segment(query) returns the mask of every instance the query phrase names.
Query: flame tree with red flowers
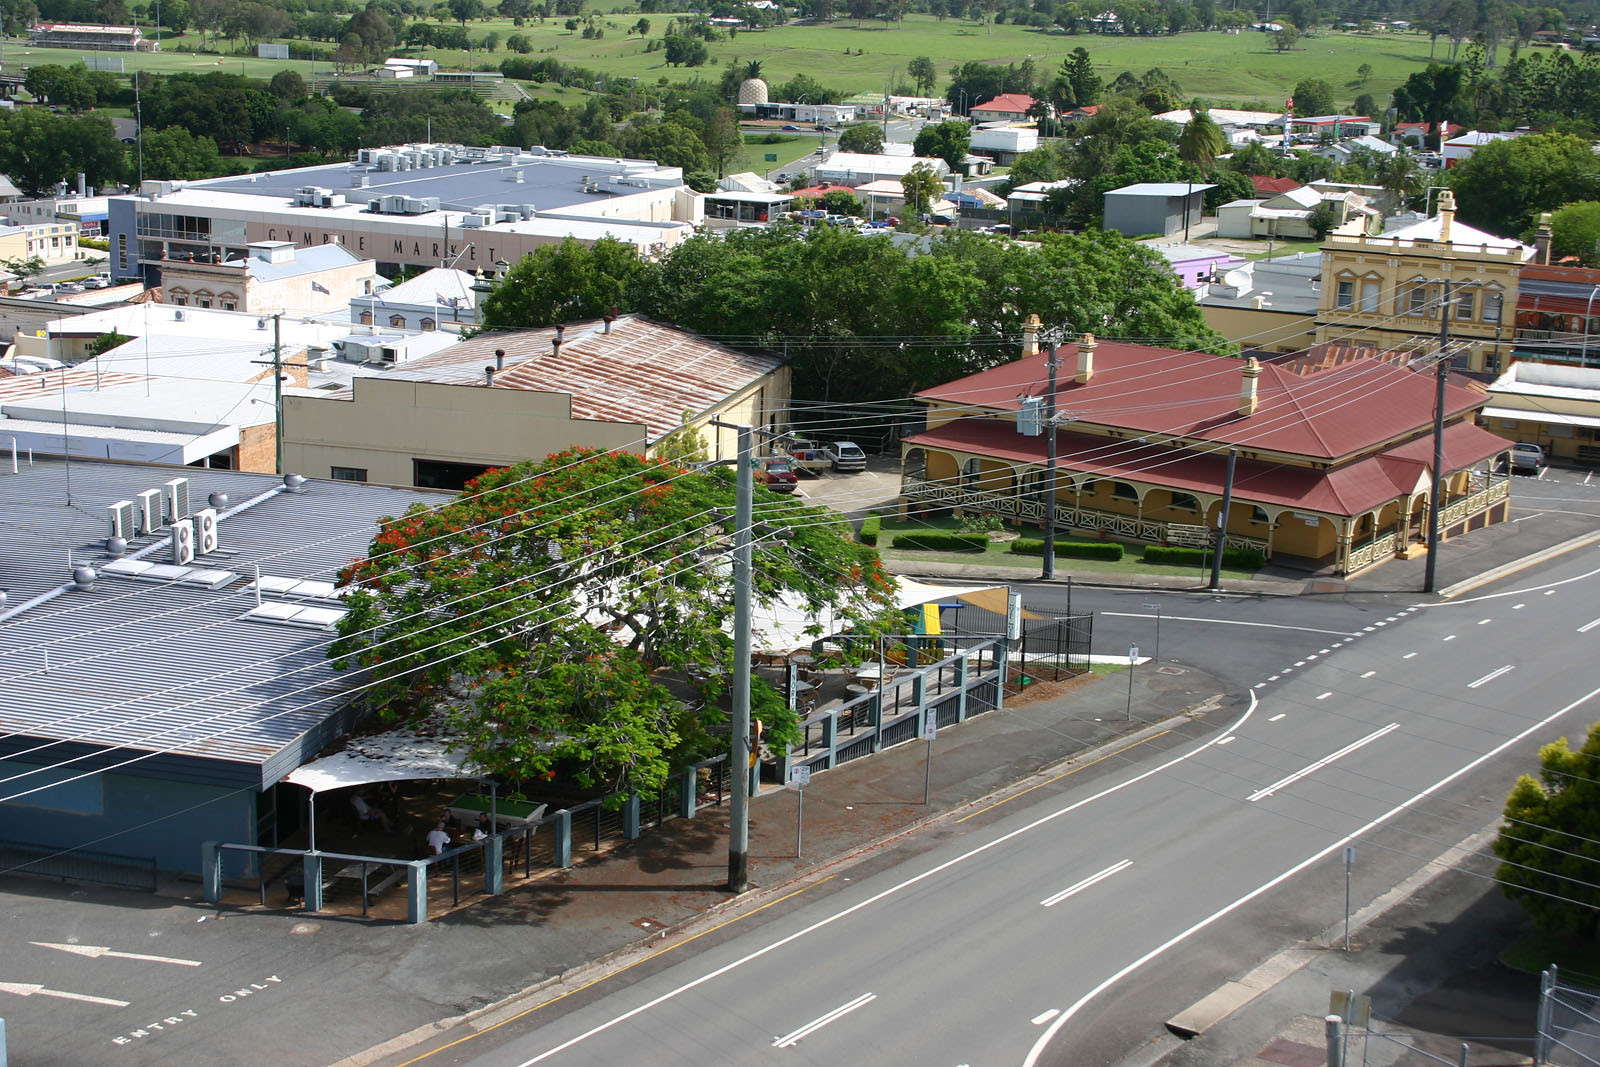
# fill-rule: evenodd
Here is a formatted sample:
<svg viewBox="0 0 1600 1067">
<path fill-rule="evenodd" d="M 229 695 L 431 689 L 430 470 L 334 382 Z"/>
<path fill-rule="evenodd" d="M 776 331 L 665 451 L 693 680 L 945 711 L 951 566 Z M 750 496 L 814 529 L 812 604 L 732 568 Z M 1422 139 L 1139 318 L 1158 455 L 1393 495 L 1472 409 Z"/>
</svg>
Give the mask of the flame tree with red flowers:
<svg viewBox="0 0 1600 1067">
<path fill-rule="evenodd" d="M 727 712 L 718 706 L 731 674 L 733 595 L 731 565 L 736 476 L 725 467 L 696 471 L 637 455 L 575 449 L 483 474 L 449 504 L 383 520 L 366 557 L 345 569 L 340 579 L 353 587 L 332 653 L 340 667 L 368 672 L 370 704 L 386 722 L 414 724 L 442 719 L 474 764 L 519 782 L 562 775 L 585 788 L 659 788 L 671 770 L 728 748 Z M 874 632 L 894 624 L 893 586 L 874 549 L 857 543 L 839 515 L 771 492 L 757 485 L 754 584 L 757 602 L 783 599 L 854 633 Z M 752 711 L 774 747 L 799 740 L 797 719 L 774 687 L 757 677 L 752 684 Z M 663 682 L 694 665 L 704 668 L 705 705 L 681 701 Z"/>
</svg>

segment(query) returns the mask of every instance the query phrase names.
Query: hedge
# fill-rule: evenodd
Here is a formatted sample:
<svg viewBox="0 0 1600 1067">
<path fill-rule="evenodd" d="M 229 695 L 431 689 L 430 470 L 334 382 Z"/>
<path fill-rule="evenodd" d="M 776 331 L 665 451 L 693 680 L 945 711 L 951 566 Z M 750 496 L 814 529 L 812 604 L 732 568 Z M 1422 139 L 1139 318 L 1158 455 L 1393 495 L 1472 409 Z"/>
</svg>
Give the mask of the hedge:
<svg viewBox="0 0 1600 1067">
<path fill-rule="evenodd" d="M 882 515 L 873 514 L 866 517 L 863 521 L 858 539 L 861 544 L 872 546 L 877 546 L 881 527 Z"/>
<path fill-rule="evenodd" d="M 1124 546 L 1115 542 L 1087 542 L 1055 541 L 1054 553 L 1057 557 L 1120 561 L 1124 556 Z M 1020 538 L 1010 543 L 1010 553 L 1043 556 L 1044 543 L 1042 539 Z"/>
<path fill-rule="evenodd" d="M 1188 565 L 1197 567 L 1212 557 L 1209 549 L 1185 546 L 1146 546 L 1143 555 L 1144 561 L 1153 564 Z M 1265 556 L 1262 550 L 1253 548 L 1227 548 L 1223 554 L 1223 563 L 1227 566 L 1240 569 L 1255 570 L 1265 566 Z"/>
<path fill-rule="evenodd" d="M 911 534 L 898 534 L 893 537 L 892 547 L 903 549 L 915 549 L 935 551 L 984 551 L 990 542 L 986 534 L 947 533 L 934 531 Z"/>
</svg>

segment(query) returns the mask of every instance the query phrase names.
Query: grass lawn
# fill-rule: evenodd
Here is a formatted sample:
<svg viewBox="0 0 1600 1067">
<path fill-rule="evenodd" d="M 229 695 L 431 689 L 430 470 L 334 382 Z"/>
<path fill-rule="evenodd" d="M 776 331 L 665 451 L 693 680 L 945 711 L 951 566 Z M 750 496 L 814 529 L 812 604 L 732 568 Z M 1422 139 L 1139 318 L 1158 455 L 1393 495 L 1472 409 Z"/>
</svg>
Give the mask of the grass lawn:
<svg viewBox="0 0 1600 1067">
<path fill-rule="evenodd" d="M 1306 252 L 1315 251 L 1321 248 L 1323 241 L 1315 239 L 1276 239 L 1271 243 L 1270 258 L 1276 258 Z M 1262 248 L 1259 252 L 1249 253 L 1244 257 L 1248 260 L 1261 260 L 1269 258 L 1269 250 L 1265 244 L 1258 241 Z"/>
<path fill-rule="evenodd" d="M 780 134 L 779 143 L 766 143 L 767 133 L 747 131 L 744 136 L 744 144 L 738 157 L 730 171 L 752 171 L 764 174 L 775 169 L 795 170 L 795 164 L 810 157 L 814 152 L 819 142 L 816 137 L 797 134 Z M 766 159 L 770 155 L 777 158 Z"/>
<path fill-rule="evenodd" d="M 983 552 L 927 551 L 890 548 L 895 534 L 927 532 L 932 530 L 958 532 L 961 524 L 949 517 L 900 522 L 885 517 L 879 536 L 879 553 L 887 559 L 946 562 L 1011 567 L 1038 573 L 1042 564 L 1041 557 L 1009 552 L 1010 542 L 991 542 Z M 1199 567 L 1146 564 L 1142 558 L 1142 546 L 1128 545 L 1123 561 L 1116 562 L 1056 556 L 1057 571 L 1092 572 L 1099 574 L 1160 575 L 1201 578 Z M 1224 567 L 1222 573 L 1225 578 L 1246 579 L 1253 577 L 1253 571 Z M 1057 541 L 1086 541 L 1094 538 L 1058 533 Z M 1039 537 L 1039 530 L 1024 527 L 1023 537 Z"/>
<path fill-rule="evenodd" d="M 910 58 L 928 55 L 941 73 L 968 60 L 1005 64 L 1033 58 L 1041 77 L 1049 76 L 1073 48 L 1087 48 L 1098 70 L 1108 81 L 1125 69 L 1137 74 L 1159 66 L 1178 82 L 1185 97 L 1200 96 L 1217 105 L 1255 104 L 1275 109 L 1299 80 L 1314 77 L 1329 81 L 1342 108 L 1365 90 L 1380 99 L 1428 62 L 1428 37 L 1420 33 L 1357 34 L 1328 32 L 1302 39 L 1298 48 L 1279 54 L 1264 34 L 1207 31 L 1152 38 L 1051 34 L 1029 28 L 909 15 L 901 25 L 847 20 L 795 24 L 742 34 L 710 44 L 708 64 L 699 68 L 668 67 L 662 50 L 646 53 L 647 39 L 626 32 L 639 16 L 614 13 L 602 2 L 597 23 L 606 33 L 597 41 L 566 29 L 560 17 L 515 28 L 510 20 L 497 18 L 470 23 L 467 30 L 475 40 L 494 30 L 502 40 L 514 32 L 530 37 L 534 55 L 616 76 L 637 77 L 642 86 L 701 78 L 715 79 L 730 60 L 760 60 L 768 83 L 780 83 L 803 71 L 830 87 L 848 92 L 881 90 L 887 80 L 901 81 Z M 264 78 L 281 69 L 296 69 L 309 76 L 314 65 L 308 61 L 261 60 L 251 55 L 204 56 L 170 51 L 174 43 L 195 44 L 200 36 L 192 32 L 168 39 L 168 51 L 125 55 L 127 68 L 162 72 L 219 70 Z M 76 62 L 73 50 L 14 48 L 8 58 L 21 65 Z M 461 69 L 467 58 L 463 51 L 430 49 L 420 52 L 448 69 Z M 509 53 L 502 48 L 494 53 L 472 52 L 474 65 L 496 67 Z M 650 14 L 651 37 L 661 38 L 674 15 Z M 1357 87 L 1355 71 L 1364 62 L 1374 67 L 1371 81 Z M 316 66 L 326 75 L 331 69 L 324 61 Z"/>
<path fill-rule="evenodd" d="M 1538 973 L 1552 964 L 1557 966 L 1562 974 L 1584 983 L 1600 984 L 1600 941 L 1563 934 L 1549 933 L 1535 930 L 1509 945 L 1501 955 L 1501 961 L 1508 966 L 1531 973 Z"/>
</svg>

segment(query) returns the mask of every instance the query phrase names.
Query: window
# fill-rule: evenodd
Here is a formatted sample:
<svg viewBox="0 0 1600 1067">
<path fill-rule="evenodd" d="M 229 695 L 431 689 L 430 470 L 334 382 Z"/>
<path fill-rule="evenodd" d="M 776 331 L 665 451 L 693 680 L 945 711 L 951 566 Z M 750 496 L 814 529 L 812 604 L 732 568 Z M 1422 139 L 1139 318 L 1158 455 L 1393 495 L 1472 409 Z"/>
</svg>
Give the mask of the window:
<svg viewBox="0 0 1600 1067">
<path fill-rule="evenodd" d="M 350 467 L 332 466 L 330 476 L 332 480 L 337 480 L 355 482 L 366 482 L 368 478 L 368 469 Z"/>
<path fill-rule="evenodd" d="M 359 320 L 361 325 L 373 325 L 373 316 L 371 311 L 364 311 L 360 313 Z"/>
<path fill-rule="evenodd" d="M 389 323 L 390 327 L 402 328 L 406 326 L 406 320 L 403 314 L 395 314 L 390 316 Z"/>
<path fill-rule="evenodd" d="M 1377 313 L 1379 309 L 1379 304 L 1381 284 L 1376 278 L 1363 281 L 1361 289 L 1361 305 L 1360 310 L 1364 313 Z"/>
<path fill-rule="evenodd" d="M 965 486 L 970 487 L 976 484 L 981 474 L 981 462 L 976 456 L 966 461 L 962 469 L 962 479 Z"/>
<path fill-rule="evenodd" d="M 1339 310 L 1350 310 L 1354 304 L 1354 282 L 1350 280 L 1341 280 L 1337 282 L 1335 307 Z"/>
<path fill-rule="evenodd" d="M 1484 321 L 1500 323 L 1503 306 L 1503 294 L 1496 291 L 1489 291 L 1484 294 L 1482 305 L 1482 317 Z"/>
<path fill-rule="evenodd" d="M 174 296 L 172 300 L 173 303 L 178 306 L 187 306 L 187 298 L 183 296 Z"/>
<path fill-rule="evenodd" d="M 1179 492 L 1172 492 L 1170 508 L 1199 512 L 1199 503 L 1197 498 L 1191 494 Z"/>
<path fill-rule="evenodd" d="M 1268 513 L 1262 508 L 1258 506 L 1252 506 L 1252 513 L 1251 522 L 1256 524 L 1265 525 L 1270 522 Z"/>
<path fill-rule="evenodd" d="M 414 470 L 413 483 L 417 487 L 460 491 L 466 483 L 491 468 L 488 464 L 477 464 L 429 460 L 413 459 Z"/>
<path fill-rule="evenodd" d="M 420 321 L 421 329 L 425 332 L 434 331 L 436 328 L 436 323 L 434 319 L 425 317 Z"/>
<path fill-rule="evenodd" d="M 1465 290 L 1457 297 L 1453 315 L 1458 321 L 1464 321 L 1472 319 L 1475 308 L 1475 292 L 1471 290 Z"/>
<path fill-rule="evenodd" d="M 202 298 L 198 300 L 198 306 L 202 308 L 210 308 L 213 302 L 209 299 Z"/>
<path fill-rule="evenodd" d="M 1113 483 L 1112 499 L 1135 501 L 1139 499 L 1137 491 L 1130 483 L 1118 481 Z"/>
<path fill-rule="evenodd" d="M 224 300 L 222 303 L 222 309 L 226 311 L 232 311 L 236 310 L 236 305 L 234 301 L 228 300 Z"/>
<path fill-rule="evenodd" d="M 1427 298 L 1427 288 L 1422 285 L 1413 285 L 1408 292 L 1407 313 L 1411 315 L 1422 315 L 1426 314 Z"/>
</svg>

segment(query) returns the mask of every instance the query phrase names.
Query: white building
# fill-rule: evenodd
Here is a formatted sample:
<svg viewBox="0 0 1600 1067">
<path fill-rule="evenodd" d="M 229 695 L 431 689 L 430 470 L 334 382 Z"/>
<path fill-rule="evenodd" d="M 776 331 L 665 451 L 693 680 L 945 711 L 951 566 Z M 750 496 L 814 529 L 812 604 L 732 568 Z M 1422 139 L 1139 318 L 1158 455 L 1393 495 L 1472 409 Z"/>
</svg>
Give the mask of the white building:
<svg viewBox="0 0 1600 1067">
<path fill-rule="evenodd" d="M 1005 166 L 1013 162 L 1018 155 L 1037 149 L 1040 135 L 1035 127 L 1021 127 L 1003 126 L 977 128 L 971 131 L 969 146 L 971 152 L 991 158 L 997 164 Z"/>
<path fill-rule="evenodd" d="M 1521 132 L 1490 132 L 1471 131 L 1444 141 L 1441 148 L 1441 153 L 1446 169 L 1452 167 L 1473 154 L 1478 148 L 1495 141 L 1514 139 L 1521 136 Z"/>
<path fill-rule="evenodd" d="M 943 159 L 924 157 L 843 152 L 835 152 L 814 167 L 814 178 L 819 183 L 829 183 L 853 187 L 886 178 L 900 180 L 920 163 L 929 166 L 943 179 L 949 175 L 950 169 Z"/>
<path fill-rule="evenodd" d="M 353 324 L 374 326 L 388 329 L 427 332 L 476 325 L 478 293 L 474 288 L 474 275 L 457 269 L 435 268 L 397 285 L 379 289 L 371 295 L 358 297 L 349 302 L 350 320 Z"/>
</svg>

